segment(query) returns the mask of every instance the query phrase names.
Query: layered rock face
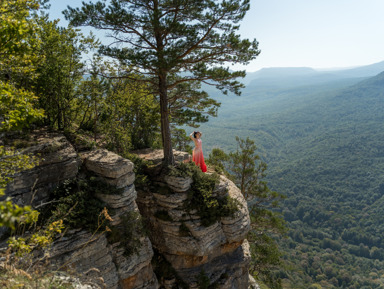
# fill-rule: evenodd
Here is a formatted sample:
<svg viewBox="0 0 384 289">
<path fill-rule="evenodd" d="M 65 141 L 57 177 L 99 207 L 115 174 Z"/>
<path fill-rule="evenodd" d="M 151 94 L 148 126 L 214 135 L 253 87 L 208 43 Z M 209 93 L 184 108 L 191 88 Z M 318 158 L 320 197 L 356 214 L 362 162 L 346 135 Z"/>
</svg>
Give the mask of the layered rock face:
<svg viewBox="0 0 384 289">
<path fill-rule="evenodd" d="M 35 144 L 23 152 L 40 157 L 40 164 L 33 169 L 19 173 L 14 176 L 14 181 L 7 186 L 6 195 L 13 197 L 13 202 L 19 205 L 37 205 L 45 201 L 48 197 L 48 193 L 51 189 L 56 187 L 62 181 L 73 178 L 77 175 L 81 162 L 74 148 L 62 134 L 42 132 L 44 133 L 34 133 L 31 137 Z"/>
<path fill-rule="evenodd" d="M 64 180 L 74 178 L 80 174 L 91 174 L 116 188 L 120 189 L 118 193 L 105 192 L 96 194 L 94 197 L 103 201 L 108 208 L 112 219 L 109 227 L 123 233 L 125 229 L 122 220 L 129 214 L 135 214 L 139 216 L 138 208 L 135 201 L 137 194 L 133 183 L 135 179 L 132 162 L 106 150 L 99 150 L 83 153 L 80 157 L 75 151 L 73 147 L 64 136 L 56 133 L 46 133 L 37 135 L 35 145 L 29 147 L 26 151 L 42 158 L 40 164 L 33 169 L 17 174 L 14 181 L 7 188 L 6 195 L 12 197 L 14 202 L 20 205 L 27 205 L 31 204 L 35 206 L 44 205 L 48 198 L 49 192 Z M 150 240 L 144 236 L 138 236 L 139 240 L 134 251 L 126 254 L 124 246 L 127 240 L 109 240 L 105 233 L 91 232 L 81 229 L 75 229 L 69 231 L 62 237 L 54 242 L 48 253 L 50 266 L 54 269 L 65 270 L 77 275 L 83 280 L 98 284 L 100 288 L 143 289 L 158 288 L 158 282 L 152 269 L 151 262 L 153 251 Z"/>
<path fill-rule="evenodd" d="M 105 202 L 113 211 L 111 225 L 121 231 L 128 230 L 122 220 L 128 213 L 135 213 L 139 214 L 138 208 L 135 201 L 137 194 L 133 183 L 135 179 L 132 162 L 106 150 L 101 149 L 82 155 L 87 170 L 93 172 L 107 183 L 116 187 L 123 191 L 119 194 L 98 194 L 95 196 Z M 120 288 L 124 289 L 143 288 L 153 289 L 158 288 L 157 279 L 152 269 L 151 262 L 153 255 L 152 245 L 148 237 L 142 236 L 135 252 L 128 255 L 124 254 L 125 248 L 119 243 L 125 240 L 112 244 L 108 248 L 110 251 L 113 262 L 116 266 L 116 271 L 118 279 L 118 284 L 112 280 L 106 283 L 108 288 Z M 107 272 L 107 267 L 104 272 Z"/>
<path fill-rule="evenodd" d="M 42 206 L 48 200 L 49 192 L 64 180 L 86 175 L 91 175 L 120 190 L 99 192 L 93 196 L 105 203 L 111 217 L 110 227 L 119 233 L 120 239 L 109 238 L 107 234 L 91 232 L 81 228 L 69 230 L 64 236 L 54 242 L 49 252 L 49 262 L 54 269 L 67 270 L 78 275 L 83 279 L 99 284 L 100 288 L 117 289 L 200 288 L 202 280 L 223 289 L 245 289 L 250 285 L 248 271 L 250 259 L 249 245 L 245 238 L 249 230 L 250 222 L 246 203 L 241 193 L 233 183 L 224 177 L 220 178 L 212 193 L 215 198 L 222 199 L 228 196 L 238 201 L 238 209 L 233 216 L 222 217 L 208 226 L 203 225 L 203 219 L 196 210 L 189 210 L 186 205 L 191 193 L 192 179 L 188 177 L 179 177 L 163 174 L 161 168 L 162 152 L 150 150 L 138 152 L 139 156 L 153 163 L 149 177 L 154 189 L 137 191 L 134 185 L 135 177 L 132 162 L 104 149 L 84 152 L 79 155 L 63 135 L 56 133 L 41 133 L 34 136 L 37 142 L 26 151 L 39 155 L 42 159 L 39 165 L 33 169 L 17 174 L 14 182 L 9 185 L 5 193 L 20 205 Z M 148 221 L 148 235 L 130 236 L 136 238 L 135 249 L 127 253 L 127 245 L 131 241 L 120 237 L 129 236 L 123 233 L 130 229 L 132 218 L 142 217 Z M 173 276 L 155 275 L 151 262 L 160 256 L 166 259 L 172 268 Z M 187 153 L 175 152 L 176 162 L 186 162 L 191 159 Z M 168 218 L 159 218 L 163 212 Z"/>
<path fill-rule="evenodd" d="M 249 281 L 248 270 L 250 259 L 249 245 L 245 239 L 250 227 L 250 221 L 246 203 L 240 191 L 231 181 L 221 176 L 219 182 L 213 191 L 214 198 L 223 198 L 229 196 L 237 200 L 239 204 L 237 212 L 231 217 L 222 217 L 212 225 L 206 226 L 202 225 L 202 217 L 198 215 L 197 211 L 190 210 L 184 205 L 189 196 L 192 179 L 188 177 L 178 177 L 166 175 L 153 175 L 157 170 L 155 165 L 152 169 L 152 182 L 157 184 L 150 189 L 138 190 L 138 197 L 137 201 L 141 212 L 149 220 L 151 229 L 150 238 L 154 247 L 162 254 L 175 270 L 177 277 L 172 280 L 161 279 L 159 280 L 167 289 L 180 283 L 177 279 L 181 279 L 190 288 L 198 288 L 204 278 L 219 288 L 248 288 Z M 159 163 L 157 159 L 150 158 L 159 154 L 147 154 L 140 155 L 155 164 Z M 189 159 L 180 153 L 176 159 L 183 160 Z M 167 212 L 166 217 L 162 217 L 163 212 Z"/>
</svg>

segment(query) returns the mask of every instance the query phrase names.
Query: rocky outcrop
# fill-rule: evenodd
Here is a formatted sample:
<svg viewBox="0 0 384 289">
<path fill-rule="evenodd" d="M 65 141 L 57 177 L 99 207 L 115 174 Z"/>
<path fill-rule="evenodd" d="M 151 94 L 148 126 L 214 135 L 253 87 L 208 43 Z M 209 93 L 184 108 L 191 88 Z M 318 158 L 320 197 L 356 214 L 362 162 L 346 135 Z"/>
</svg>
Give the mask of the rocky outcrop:
<svg viewBox="0 0 384 289">
<path fill-rule="evenodd" d="M 155 165 L 151 169 L 153 186 L 146 189 L 138 190 L 138 197 L 137 201 L 141 212 L 149 221 L 151 229 L 150 238 L 154 247 L 162 254 L 175 270 L 178 277 L 191 288 L 199 288 L 200 278 L 209 278 L 209 282 L 223 288 L 248 288 L 249 277 L 248 270 L 250 259 L 249 245 L 245 239 L 250 227 L 250 221 L 246 202 L 238 188 L 230 181 L 222 176 L 213 191 L 215 198 L 222 199 L 229 196 L 238 201 L 238 209 L 232 217 L 222 217 L 214 223 L 208 226 L 202 224 L 202 218 L 196 210 L 191 210 L 185 205 L 191 194 L 190 188 L 193 180 L 189 177 L 178 177 L 167 175 L 153 175 L 153 172 L 159 172 Z M 170 288 L 177 283 L 176 277 L 171 285 L 169 280 L 160 280 L 164 286 Z M 157 159 L 153 160 L 146 154 L 145 158 L 153 164 L 160 164 Z M 188 159 L 181 156 L 182 160 Z"/>
<path fill-rule="evenodd" d="M 111 249 L 105 236 L 105 234 L 92 236 L 94 235 L 92 233 L 82 230 L 71 230 L 64 237 L 55 242 L 49 252 L 50 257 L 49 262 L 51 267 L 57 270 L 63 271 L 64 270 L 83 278 L 87 278 L 91 274 L 92 281 L 98 283 L 102 289 L 103 287 L 112 288 L 117 288 L 119 280 L 115 263 L 113 262 Z"/>
<path fill-rule="evenodd" d="M 87 170 L 95 174 L 109 184 L 121 189 L 119 194 L 111 194 L 107 192 L 104 194 L 97 194 L 96 197 L 104 201 L 113 212 L 111 216 L 113 220 L 111 223 L 115 228 L 121 232 L 131 229 L 122 220 L 130 213 L 135 213 L 139 216 L 138 208 L 135 201 L 137 194 L 133 183 L 135 179 L 132 162 L 106 150 L 101 149 L 81 155 Z M 147 236 L 138 236 L 139 240 L 134 251 L 129 254 L 125 254 L 125 248 L 121 244 L 124 240 L 111 244 L 110 249 L 112 256 L 113 263 L 116 264 L 116 270 L 119 282 L 119 288 L 125 289 L 142 288 L 154 289 L 158 287 L 156 277 L 152 269 L 151 262 L 153 255 L 152 245 Z M 117 288 L 117 284 L 111 284 L 107 288 Z"/>
<path fill-rule="evenodd" d="M 40 157 L 41 161 L 34 169 L 28 170 L 15 175 L 14 182 L 10 183 L 6 191 L 6 196 L 11 196 L 14 202 L 20 205 L 32 204 L 34 206 L 38 206 L 48 200 L 49 192 L 61 182 L 68 179 L 90 174 L 100 179 L 118 190 L 99 192 L 94 197 L 102 200 L 109 209 L 112 220 L 110 224 L 111 229 L 120 232 L 131 229 L 125 227 L 124 218 L 129 215 L 131 223 L 137 221 L 131 217 L 140 215 L 135 201 L 137 194 L 133 183 L 135 179 L 132 162 L 106 150 L 98 150 L 82 153 L 80 157 L 64 136 L 59 133 L 47 133 L 34 135 L 34 145 L 24 151 Z M 47 253 L 50 266 L 56 270 L 65 270 L 85 281 L 90 280 L 94 283 L 99 284 L 100 288 L 143 289 L 158 288 L 158 282 L 151 265 L 153 250 L 150 240 L 145 236 L 134 236 L 138 238 L 133 251 L 131 247 L 128 254 L 125 246 L 130 244 L 127 240 L 116 240 L 112 238 L 107 238 L 106 232 L 91 232 L 81 229 L 67 231 L 65 235 L 54 242 Z"/>
<path fill-rule="evenodd" d="M 136 190 L 134 183 L 135 177 L 132 162 L 104 149 L 83 152 L 79 155 L 62 134 L 45 132 L 33 135 L 35 143 L 25 151 L 41 156 L 42 161 L 33 169 L 17 174 L 13 183 L 9 184 L 5 194 L 12 197 L 14 202 L 21 205 L 32 203 L 36 208 L 48 200 L 49 192 L 66 179 L 91 175 L 116 188 L 112 190 L 99 191 L 92 196 L 105 203 L 111 218 L 110 227 L 112 233 L 92 232 L 82 229 L 73 229 L 54 242 L 49 252 L 49 262 L 54 269 L 66 270 L 78 276 L 82 280 L 90 280 L 101 288 L 122 289 L 182 288 L 183 285 L 192 288 L 199 288 L 202 279 L 223 289 L 229 288 L 238 289 L 248 288 L 249 282 L 248 270 L 250 259 L 249 245 L 245 238 L 250 226 L 250 222 L 246 203 L 240 192 L 234 184 L 224 177 L 220 177 L 211 195 L 218 200 L 230 197 L 237 200 L 238 209 L 232 216 L 223 216 L 207 226 L 197 210 L 186 207 L 191 197 L 193 182 L 191 177 L 182 177 L 163 173 L 161 168 L 162 150 L 144 150 L 136 153 L 148 162 L 150 167 L 149 183 L 146 189 Z M 172 276 L 161 276 L 155 261 L 163 257 L 171 267 Z M 140 221 L 142 215 L 148 222 L 148 236 L 141 234 L 132 234 L 132 230 Z M 174 152 L 176 162 L 189 162 L 190 155 L 183 152 Z M 157 277 L 152 266 L 154 260 Z"/>
<path fill-rule="evenodd" d="M 74 148 L 62 134 L 55 133 L 43 132 L 32 133 L 33 145 L 24 150 L 24 154 L 31 154 L 37 156 L 40 160 L 39 165 L 32 169 L 14 175 L 14 181 L 7 186 L 6 194 L 13 198 L 13 202 L 19 205 L 37 205 L 43 202 L 48 198 L 48 194 L 51 189 L 55 187 L 64 180 L 73 178 L 77 175 L 81 162 Z"/>
</svg>

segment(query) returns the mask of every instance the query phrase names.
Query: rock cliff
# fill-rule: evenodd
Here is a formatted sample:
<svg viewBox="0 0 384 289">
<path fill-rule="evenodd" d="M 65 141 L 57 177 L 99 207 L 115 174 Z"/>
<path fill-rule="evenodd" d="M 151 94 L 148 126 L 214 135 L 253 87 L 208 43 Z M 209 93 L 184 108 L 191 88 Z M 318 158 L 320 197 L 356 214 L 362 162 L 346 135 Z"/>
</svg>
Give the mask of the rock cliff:
<svg viewBox="0 0 384 289">
<path fill-rule="evenodd" d="M 210 224 L 205 224 L 204 217 L 200 215 L 198 210 L 194 209 L 190 210 L 191 188 L 193 181 L 191 176 L 175 176 L 160 173 L 158 167 L 162 156 L 160 152 L 150 154 L 139 152 L 139 156 L 154 164 L 149 171 L 150 180 L 154 185 L 138 190 L 138 203 L 141 213 L 146 216 L 151 228 L 149 236 L 153 245 L 158 251 L 169 263 L 175 271 L 174 278 L 170 276 L 161 276 L 160 282 L 170 289 L 175 284 L 180 285 L 179 278 L 190 288 L 199 288 L 205 279 L 219 288 L 248 288 L 249 281 L 248 270 L 250 259 L 249 245 L 245 239 L 250 227 L 250 221 L 246 202 L 238 188 L 222 175 L 212 191 L 212 198 L 220 200 L 230 197 L 237 200 L 237 209 L 232 216 L 222 216 Z M 186 154 L 176 152 L 176 158 L 179 162 L 189 159 Z"/>
<path fill-rule="evenodd" d="M 33 135 L 35 143 L 25 151 L 41 156 L 42 162 L 33 169 L 17 174 L 13 183 L 9 184 L 5 194 L 12 197 L 14 202 L 20 205 L 31 204 L 36 207 L 44 206 L 49 198 L 50 193 L 57 185 L 65 180 L 75 178 L 94 177 L 108 184 L 116 190 L 95 193 L 93 197 L 104 203 L 112 218 L 109 225 L 112 233 L 97 233 L 81 228 L 71 229 L 63 236 L 54 242 L 49 252 L 49 263 L 54 269 L 66 270 L 99 284 L 101 288 L 199 288 L 203 282 L 223 288 L 248 288 L 249 284 L 248 268 L 250 260 L 249 246 L 245 238 L 249 229 L 250 222 L 246 203 L 240 192 L 232 182 L 223 177 L 219 178 L 212 191 L 212 198 L 219 200 L 236 199 L 237 209 L 230 215 L 224 215 L 207 224 L 198 209 L 192 207 L 190 202 L 193 195 L 194 179 L 188 176 L 177 176 L 165 173 L 161 168 L 161 151 L 142 151 L 137 154 L 151 163 L 148 173 L 148 186 L 142 186 L 138 191 L 134 184 L 135 178 L 133 163 L 109 151 L 102 149 L 78 153 L 62 134 L 45 132 Z M 147 233 L 133 236 L 131 228 L 142 218 L 146 220 Z M 181 163 L 189 160 L 189 154 L 175 151 L 176 160 Z"/>
<path fill-rule="evenodd" d="M 6 195 L 11 196 L 14 202 L 20 205 L 27 205 L 31 204 L 35 207 L 43 207 L 49 198 L 50 191 L 65 180 L 80 177 L 85 174 L 93 176 L 120 190 L 107 191 L 95 194 L 93 197 L 102 201 L 109 210 L 112 220 L 110 224 L 111 228 L 123 232 L 125 229 L 121 221 L 126 216 L 133 213 L 140 215 L 135 201 L 137 194 L 133 183 L 135 179 L 132 162 L 104 149 L 79 154 L 62 134 L 44 132 L 32 135 L 34 145 L 26 149 L 25 152 L 37 155 L 41 158 L 40 164 L 31 170 L 24 171 L 16 175 L 13 182 L 7 187 Z M 48 253 L 50 267 L 54 269 L 66 270 L 80 277 L 80 279 L 91 280 L 99 284 L 101 288 L 158 288 L 158 283 L 151 264 L 153 251 L 151 243 L 147 236 L 138 236 L 139 240 L 134 252 L 126 254 L 124 248 L 127 242 L 122 246 L 122 240 L 108 238 L 107 234 L 81 229 L 68 230 L 65 235 L 54 242 Z"/>
</svg>

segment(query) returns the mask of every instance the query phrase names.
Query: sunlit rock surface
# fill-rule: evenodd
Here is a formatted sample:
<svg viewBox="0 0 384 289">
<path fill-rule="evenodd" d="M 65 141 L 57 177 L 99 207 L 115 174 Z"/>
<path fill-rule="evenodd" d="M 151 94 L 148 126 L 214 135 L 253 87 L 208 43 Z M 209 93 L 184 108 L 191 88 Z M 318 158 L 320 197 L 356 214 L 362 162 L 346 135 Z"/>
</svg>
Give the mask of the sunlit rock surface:
<svg viewBox="0 0 384 289">
<path fill-rule="evenodd" d="M 221 288 L 248 288 L 249 279 L 248 270 L 250 259 L 249 245 L 245 238 L 250 228 L 250 220 L 246 203 L 239 189 L 222 175 L 212 194 L 218 198 L 229 196 L 238 200 L 240 204 L 239 209 L 233 217 L 223 217 L 212 225 L 206 227 L 202 225 L 202 219 L 196 212 L 188 210 L 185 206 L 185 202 L 188 198 L 189 191 L 192 181 L 189 177 L 178 177 L 162 175 L 157 167 L 161 162 L 162 152 L 147 152 L 141 156 L 152 164 L 151 171 L 151 181 L 156 185 L 146 189 L 138 190 L 138 197 L 137 201 L 141 214 L 146 217 L 150 224 L 150 238 L 154 247 L 162 254 L 175 270 L 178 276 L 191 288 L 199 288 L 198 283 L 199 276 L 203 272 L 209 279 L 211 284 L 216 284 Z M 182 153 L 175 152 L 177 161 L 188 161 L 190 158 Z M 178 281 L 160 280 L 165 287 L 170 287 Z M 167 212 L 167 218 L 157 218 L 158 212 Z M 187 226 L 183 233 L 180 229 L 180 225 Z M 168 192 L 164 193 L 168 188 Z"/>
<path fill-rule="evenodd" d="M 56 187 L 62 181 L 73 178 L 77 175 L 81 162 L 76 152 L 73 147 L 66 138 L 62 134 L 42 131 L 41 133 L 35 133 L 31 135 L 32 145 L 23 151 L 25 153 L 32 154 L 39 157 L 40 161 L 39 165 L 32 169 L 14 175 L 14 181 L 8 184 L 6 191 L 6 195 L 13 197 L 13 202 L 19 205 L 28 205 L 32 204 L 37 205 L 43 202 L 47 199 L 49 190 Z"/>
<path fill-rule="evenodd" d="M 214 284 L 221 288 L 255 288 L 248 272 L 250 257 L 249 246 L 246 237 L 250 227 L 250 221 L 246 203 L 240 191 L 231 181 L 221 176 L 213 192 L 214 198 L 223 198 L 227 196 L 237 199 L 240 205 L 236 213 L 231 217 L 222 217 L 209 226 L 203 226 L 201 217 L 197 212 L 184 207 L 193 182 L 191 177 L 178 177 L 162 174 L 162 150 L 143 150 L 136 153 L 151 164 L 149 180 L 158 189 L 137 191 L 134 184 L 135 178 L 134 167 L 132 162 L 104 149 L 89 151 L 82 151 L 79 155 L 64 136 L 58 133 L 44 132 L 33 136 L 34 144 L 26 150 L 43 158 L 39 165 L 33 169 L 17 174 L 14 182 L 8 186 L 6 193 L 13 198 L 14 202 L 21 205 L 32 204 L 37 207 L 47 201 L 50 191 L 63 181 L 83 175 L 91 175 L 109 184 L 119 190 L 99 192 L 93 196 L 104 202 L 112 219 L 109 226 L 123 232 L 130 227 L 124 222 L 127 216 L 143 217 L 148 222 L 147 235 L 138 236 L 138 242 L 134 250 L 127 253 L 126 240 L 111 240 L 106 233 L 87 231 L 83 229 L 72 229 L 55 241 L 48 252 L 50 267 L 59 270 L 66 270 L 82 279 L 91 281 L 102 288 L 121 289 L 135 289 L 180 288 L 180 282 L 191 288 L 199 288 L 199 275 L 204 274 L 209 280 L 210 284 Z M 165 278 L 154 271 L 157 253 L 168 261 L 175 273 L 175 278 Z M 192 158 L 188 153 L 175 151 L 175 161 L 180 162 L 188 162 Z M 169 219 L 162 219 L 155 216 L 160 211 L 165 212 Z M 180 230 L 182 224 L 185 230 Z"/>
<path fill-rule="evenodd" d="M 113 219 L 110 223 L 111 228 L 115 227 L 119 230 L 125 230 L 124 225 L 121 220 L 128 214 L 134 213 L 140 215 L 135 201 L 137 194 L 133 184 L 135 177 L 132 162 L 106 150 L 101 149 L 82 153 L 80 157 L 73 147 L 63 135 L 55 133 L 34 134 L 35 141 L 34 145 L 28 148 L 27 152 L 40 156 L 42 160 L 34 169 L 17 174 L 13 183 L 9 184 L 6 194 L 12 197 L 14 202 L 21 205 L 33 204 L 38 206 L 46 201 L 51 190 L 65 180 L 74 178 L 79 174 L 91 174 L 118 189 L 117 193 L 106 192 L 98 193 L 94 197 L 103 201 L 110 210 L 110 214 Z M 124 243 L 119 240 L 112 242 L 108 239 L 105 232 L 90 232 L 81 229 L 71 230 L 54 242 L 48 252 L 49 266 L 56 270 L 65 270 L 81 279 L 97 284 L 102 288 L 143 289 L 158 288 L 158 283 L 151 264 L 153 253 L 152 245 L 148 237 L 143 236 L 133 252 L 125 253 Z"/>
</svg>

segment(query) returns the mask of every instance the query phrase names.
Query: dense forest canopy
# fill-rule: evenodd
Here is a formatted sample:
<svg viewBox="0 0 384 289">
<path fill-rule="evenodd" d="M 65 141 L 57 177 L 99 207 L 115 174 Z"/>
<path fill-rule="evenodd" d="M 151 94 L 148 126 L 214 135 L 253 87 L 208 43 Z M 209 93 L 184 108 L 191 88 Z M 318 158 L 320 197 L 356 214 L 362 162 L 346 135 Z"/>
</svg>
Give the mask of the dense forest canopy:
<svg viewBox="0 0 384 289">
<path fill-rule="evenodd" d="M 201 126 L 205 136 L 205 144 L 208 149 L 219 148 L 229 151 L 235 150 L 235 144 L 230 136 L 235 133 L 241 137 L 250 136 L 258 146 L 262 157 L 268 164 L 268 181 L 271 188 L 288 196 L 282 206 L 282 211 L 290 226 L 289 238 L 280 240 L 280 246 L 285 253 L 288 270 L 276 273 L 283 278 L 284 288 L 338 288 L 381 288 L 384 262 L 384 251 L 383 242 L 384 228 L 382 223 L 384 194 L 384 164 L 383 153 L 384 133 L 382 127 L 384 120 L 384 74 L 380 73 L 376 76 L 363 79 L 358 73 L 356 78 L 340 78 L 340 74 L 349 75 L 345 71 L 333 76 L 333 80 L 322 83 L 321 79 L 311 78 L 314 84 L 306 85 L 309 76 L 290 77 L 290 83 L 280 82 L 280 77 L 265 79 L 254 79 L 258 83 L 248 86 L 241 97 L 223 103 L 218 117 Z M 277 81 L 274 86 L 269 86 L 273 81 Z"/>
</svg>

